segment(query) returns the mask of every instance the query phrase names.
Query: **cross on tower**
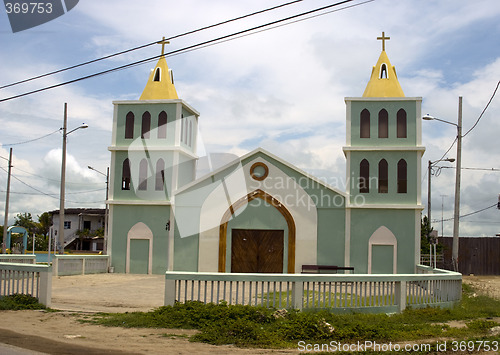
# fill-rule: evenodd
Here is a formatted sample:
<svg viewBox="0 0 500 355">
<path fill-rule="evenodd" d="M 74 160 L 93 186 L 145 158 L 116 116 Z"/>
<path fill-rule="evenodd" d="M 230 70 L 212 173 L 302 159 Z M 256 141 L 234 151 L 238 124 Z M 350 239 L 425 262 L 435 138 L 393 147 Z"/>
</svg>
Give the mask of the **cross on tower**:
<svg viewBox="0 0 500 355">
<path fill-rule="evenodd" d="M 165 37 L 163 36 L 162 40 L 158 42 L 157 43 L 157 44 L 161 44 L 162 46 L 161 54 L 163 57 L 164 53 L 165 44 L 169 44 L 170 42 L 165 40 Z"/>
<path fill-rule="evenodd" d="M 382 37 L 377 37 L 377 40 L 381 40 L 382 42 L 382 51 L 385 51 L 385 42 L 386 40 L 390 40 L 390 37 L 385 37 L 385 32 L 382 32 Z"/>
</svg>

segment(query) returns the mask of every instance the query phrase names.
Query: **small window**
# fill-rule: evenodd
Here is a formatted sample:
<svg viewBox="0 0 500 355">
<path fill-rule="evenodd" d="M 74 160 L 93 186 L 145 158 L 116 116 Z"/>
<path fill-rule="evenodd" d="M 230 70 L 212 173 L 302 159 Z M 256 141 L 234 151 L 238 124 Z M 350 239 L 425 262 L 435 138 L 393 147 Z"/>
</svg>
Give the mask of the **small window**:
<svg viewBox="0 0 500 355">
<path fill-rule="evenodd" d="M 190 121 L 189 124 L 188 142 L 188 144 L 191 148 L 192 144 L 192 121 Z"/>
<path fill-rule="evenodd" d="M 184 121 L 185 126 L 184 129 L 184 134 L 183 141 L 186 145 L 187 144 L 188 128 L 188 118 L 185 118 Z"/>
<path fill-rule="evenodd" d="M 83 221 L 83 229 L 86 230 L 91 230 L 91 221 Z"/>
<path fill-rule="evenodd" d="M 169 74 L 171 83 L 174 84 L 174 75 L 172 70 L 170 68 L 169 70 Z"/>
<path fill-rule="evenodd" d="M 153 81 L 158 82 L 161 80 L 161 76 L 160 78 L 161 73 L 160 68 L 156 68 L 156 69 Z"/>
<path fill-rule="evenodd" d="M 365 109 L 361 112 L 360 117 L 360 138 L 370 138 L 370 112 L 366 109 Z"/>
<path fill-rule="evenodd" d="M 397 191 L 399 193 L 407 193 L 407 162 L 403 159 L 402 159 L 398 162 L 397 171 L 397 178 L 398 182 Z"/>
<path fill-rule="evenodd" d="M 369 193 L 369 162 L 365 159 L 363 159 L 360 164 L 360 168 L 359 189 L 360 193 Z"/>
<path fill-rule="evenodd" d="M 134 134 L 134 115 L 132 112 L 128 112 L 126 116 L 125 129 L 125 138 L 128 139 L 132 139 Z"/>
<path fill-rule="evenodd" d="M 387 65 L 384 62 L 381 66 L 380 73 L 380 79 L 385 79 L 383 78 L 387 79 L 388 77 Z"/>
<path fill-rule="evenodd" d="M 165 111 L 163 111 L 159 114 L 158 119 L 158 129 L 157 138 L 160 139 L 164 139 L 166 138 L 167 128 L 167 115 Z"/>
<path fill-rule="evenodd" d="M 184 132 L 184 122 L 185 120 L 183 114 L 181 117 L 181 138 L 180 136 L 181 142 L 183 142 Z"/>
<path fill-rule="evenodd" d="M 407 115 L 405 110 L 404 109 L 400 109 L 397 113 L 397 138 L 407 138 Z"/>
<path fill-rule="evenodd" d="M 386 160 L 382 159 L 379 163 L 378 169 L 379 167 L 378 188 L 378 192 L 381 193 L 388 193 L 388 164 Z"/>
<path fill-rule="evenodd" d="M 142 120 L 142 127 L 141 138 L 144 139 L 149 139 L 150 135 L 151 120 L 151 116 L 149 112 L 147 111 L 143 113 Z"/>
<path fill-rule="evenodd" d="M 139 166 L 139 185 L 138 189 L 143 191 L 148 189 L 147 188 L 148 166 L 147 161 L 146 159 L 142 159 Z"/>
<path fill-rule="evenodd" d="M 378 122 L 378 137 L 381 138 L 388 138 L 388 113 L 385 109 L 381 109 L 379 113 Z"/>
<path fill-rule="evenodd" d="M 64 221 L 64 229 L 71 229 L 71 221 Z"/>
<path fill-rule="evenodd" d="M 155 191 L 161 191 L 164 189 L 165 175 L 165 164 L 163 159 L 159 159 L 156 164 L 155 186 Z"/>
<path fill-rule="evenodd" d="M 130 190 L 131 175 L 130 170 L 130 162 L 128 158 L 123 162 L 122 171 L 122 190 Z"/>
</svg>

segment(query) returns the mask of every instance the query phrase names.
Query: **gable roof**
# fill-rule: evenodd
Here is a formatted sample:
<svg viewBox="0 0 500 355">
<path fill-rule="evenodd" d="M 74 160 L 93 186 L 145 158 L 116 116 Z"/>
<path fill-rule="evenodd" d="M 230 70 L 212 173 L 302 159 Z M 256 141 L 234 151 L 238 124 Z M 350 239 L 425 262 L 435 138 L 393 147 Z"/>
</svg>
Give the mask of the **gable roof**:
<svg viewBox="0 0 500 355">
<path fill-rule="evenodd" d="M 261 154 L 270 158 L 282 164 L 320 185 L 342 196 L 347 197 L 346 192 L 343 192 L 312 175 L 306 172 L 283 159 L 275 155 L 260 147 L 259 147 L 235 160 L 222 166 L 207 174 L 191 182 L 176 190 L 174 194 L 177 194 L 187 190 L 196 185 L 212 177 L 237 164 L 254 156 Z"/>
</svg>

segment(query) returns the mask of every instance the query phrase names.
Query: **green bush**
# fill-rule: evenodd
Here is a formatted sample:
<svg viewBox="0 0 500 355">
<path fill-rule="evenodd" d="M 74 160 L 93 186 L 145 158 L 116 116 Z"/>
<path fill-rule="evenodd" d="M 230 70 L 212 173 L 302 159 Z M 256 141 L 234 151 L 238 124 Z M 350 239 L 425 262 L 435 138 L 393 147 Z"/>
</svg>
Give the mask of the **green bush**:
<svg viewBox="0 0 500 355">
<path fill-rule="evenodd" d="M 47 309 L 44 305 L 39 303 L 37 298 L 28 295 L 22 294 L 14 294 L 0 298 L 0 310 L 26 310 L 43 309 Z"/>
</svg>

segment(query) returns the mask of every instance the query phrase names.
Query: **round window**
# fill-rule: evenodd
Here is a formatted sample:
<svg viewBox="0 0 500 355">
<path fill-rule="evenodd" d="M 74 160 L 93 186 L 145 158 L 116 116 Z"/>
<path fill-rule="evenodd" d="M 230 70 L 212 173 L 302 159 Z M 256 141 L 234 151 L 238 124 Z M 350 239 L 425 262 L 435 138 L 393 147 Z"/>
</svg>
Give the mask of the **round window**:
<svg viewBox="0 0 500 355">
<path fill-rule="evenodd" d="M 264 180 L 268 175 L 269 171 L 268 167 L 263 163 L 259 162 L 257 162 L 252 165 L 250 169 L 250 173 L 253 179 L 260 181 Z"/>
</svg>

